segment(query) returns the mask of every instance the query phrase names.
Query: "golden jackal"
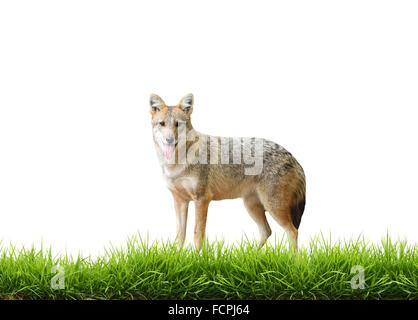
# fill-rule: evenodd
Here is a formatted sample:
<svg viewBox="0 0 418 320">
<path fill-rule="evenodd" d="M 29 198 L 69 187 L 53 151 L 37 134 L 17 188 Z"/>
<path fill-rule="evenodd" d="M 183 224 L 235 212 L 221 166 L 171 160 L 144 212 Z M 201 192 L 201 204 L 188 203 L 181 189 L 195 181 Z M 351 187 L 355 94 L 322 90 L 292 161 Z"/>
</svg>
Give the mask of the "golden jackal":
<svg viewBox="0 0 418 320">
<path fill-rule="evenodd" d="M 194 240 L 196 247 L 200 250 L 204 237 L 208 207 L 211 200 L 242 198 L 248 212 L 258 226 L 260 234 L 259 243 L 262 247 L 272 233 L 266 218 L 265 211 L 269 212 L 273 217 L 285 230 L 293 246 L 297 250 L 298 229 L 305 206 L 305 176 L 302 168 L 292 155 L 282 147 L 275 143 L 264 139 L 252 138 L 229 138 L 209 136 L 196 131 L 189 120 L 193 110 L 194 99 L 192 94 L 185 95 L 176 106 L 167 106 L 159 96 L 151 93 L 150 100 L 153 135 L 157 153 L 168 187 L 173 196 L 177 220 L 177 240 L 184 243 L 189 201 L 195 201 L 195 219 Z"/>
</svg>

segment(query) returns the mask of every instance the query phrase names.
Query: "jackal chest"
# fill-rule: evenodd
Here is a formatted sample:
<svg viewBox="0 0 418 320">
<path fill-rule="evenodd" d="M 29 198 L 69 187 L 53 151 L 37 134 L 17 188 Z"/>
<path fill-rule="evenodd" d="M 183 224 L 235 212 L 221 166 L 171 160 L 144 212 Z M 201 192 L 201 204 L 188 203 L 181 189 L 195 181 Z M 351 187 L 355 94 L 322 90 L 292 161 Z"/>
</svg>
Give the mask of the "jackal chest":
<svg viewBox="0 0 418 320">
<path fill-rule="evenodd" d="M 167 186 L 171 191 L 175 192 L 185 199 L 190 200 L 196 200 L 197 198 L 197 179 L 193 177 L 180 177 L 182 178 L 169 179 L 171 178 L 166 178 Z"/>
<path fill-rule="evenodd" d="M 197 187 L 198 181 L 197 177 L 190 175 L 186 175 L 178 174 L 174 171 L 164 170 L 164 175 L 168 189 L 178 194 L 185 199 L 190 200 L 197 200 Z"/>
</svg>

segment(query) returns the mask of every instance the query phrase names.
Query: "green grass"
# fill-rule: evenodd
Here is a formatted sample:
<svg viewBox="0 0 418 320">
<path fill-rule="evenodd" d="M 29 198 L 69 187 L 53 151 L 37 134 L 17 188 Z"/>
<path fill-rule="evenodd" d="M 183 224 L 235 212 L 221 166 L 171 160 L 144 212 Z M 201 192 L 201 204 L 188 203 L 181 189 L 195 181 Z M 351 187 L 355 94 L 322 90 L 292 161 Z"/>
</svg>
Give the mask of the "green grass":
<svg viewBox="0 0 418 320">
<path fill-rule="evenodd" d="M 5 299 L 418 299 L 418 249 L 416 244 L 412 245 L 400 240 L 392 241 L 388 235 L 378 244 L 367 243 L 363 238 L 341 241 L 334 244 L 320 236 L 311 240 L 309 246 L 302 247 L 296 255 L 288 248 L 286 240 L 280 240 L 273 246 L 266 246 L 260 250 L 254 242 L 246 241 L 234 246 L 227 246 L 220 242 L 205 245 L 200 254 L 191 246 L 181 248 L 174 243 L 149 243 L 137 236 L 130 239 L 124 248 L 111 248 L 98 258 L 74 258 L 68 255 L 52 256 L 51 250 L 19 249 L 4 247 L 0 249 L 0 298 Z M 353 276 L 350 272 L 354 265 L 363 265 L 365 272 L 365 289 L 351 289 L 350 282 Z M 64 270 L 65 289 L 51 289 L 52 267 L 59 264 Z"/>
</svg>

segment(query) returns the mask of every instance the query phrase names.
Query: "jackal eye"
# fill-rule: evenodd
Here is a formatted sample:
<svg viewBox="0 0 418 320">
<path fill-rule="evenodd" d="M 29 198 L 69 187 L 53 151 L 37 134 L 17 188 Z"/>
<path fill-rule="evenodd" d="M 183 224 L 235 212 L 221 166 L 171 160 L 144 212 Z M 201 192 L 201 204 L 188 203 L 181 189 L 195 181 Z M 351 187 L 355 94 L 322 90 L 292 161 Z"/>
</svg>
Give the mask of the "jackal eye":
<svg viewBox="0 0 418 320">
<path fill-rule="evenodd" d="M 160 121 L 159 124 L 161 126 L 165 126 L 165 122 L 164 121 Z"/>
</svg>

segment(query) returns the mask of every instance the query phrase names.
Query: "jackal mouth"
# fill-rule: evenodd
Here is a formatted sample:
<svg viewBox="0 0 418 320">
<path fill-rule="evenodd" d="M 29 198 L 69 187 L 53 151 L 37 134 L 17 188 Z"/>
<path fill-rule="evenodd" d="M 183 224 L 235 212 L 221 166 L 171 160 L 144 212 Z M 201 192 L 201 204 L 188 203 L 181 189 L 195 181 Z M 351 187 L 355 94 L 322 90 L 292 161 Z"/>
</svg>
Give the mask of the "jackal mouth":
<svg viewBox="0 0 418 320">
<path fill-rule="evenodd" d="M 176 148 L 178 144 L 178 142 L 173 143 L 175 144 L 171 143 L 166 143 L 162 142 L 162 145 L 165 146 L 174 146 L 174 148 Z"/>
<path fill-rule="evenodd" d="M 175 152 L 178 143 L 177 142 L 175 143 L 169 143 L 171 144 L 163 143 L 162 146 L 162 150 L 164 155 L 167 160 L 171 160 L 176 151 Z"/>
<path fill-rule="evenodd" d="M 161 144 L 164 146 L 172 146 L 176 147 L 178 145 L 178 141 L 177 141 L 174 143 L 168 143 L 163 140 L 164 139 L 159 139 Z"/>
</svg>

